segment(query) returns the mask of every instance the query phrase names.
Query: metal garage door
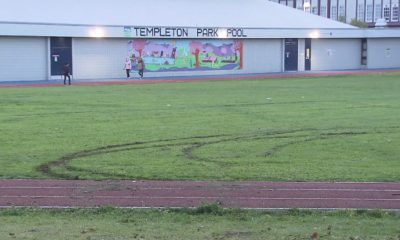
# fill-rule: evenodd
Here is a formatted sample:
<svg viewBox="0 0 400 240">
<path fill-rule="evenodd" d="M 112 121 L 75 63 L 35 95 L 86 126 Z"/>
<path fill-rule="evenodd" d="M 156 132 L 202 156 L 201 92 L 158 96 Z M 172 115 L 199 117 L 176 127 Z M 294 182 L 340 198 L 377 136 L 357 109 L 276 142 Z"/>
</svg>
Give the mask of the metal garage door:
<svg viewBox="0 0 400 240">
<path fill-rule="evenodd" d="M 0 81 L 16 81 L 39 80 L 43 80 L 47 79 L 47 38 L 23 37 L 0 37 Z"/>
<path fill-rule="evenodd" d="M 123 68 L 126 56 L 128 55 L 127 48 L 128 40 L 122 39 L 103 39 L 81 38 L 73 38 L 73 56 L 74 78 L 79 79 L 121 78 L 125 76 L 125 72 Z"/>
<path fill-rule="evenodd" d="M 360 69 L 361 65 L 361 39 L 312 39 L 312 50 L 311 54 L 312 62 L 312 70 L 318 71 L 323 70 L 335 70 L 356 69 Z"/>
</svg>

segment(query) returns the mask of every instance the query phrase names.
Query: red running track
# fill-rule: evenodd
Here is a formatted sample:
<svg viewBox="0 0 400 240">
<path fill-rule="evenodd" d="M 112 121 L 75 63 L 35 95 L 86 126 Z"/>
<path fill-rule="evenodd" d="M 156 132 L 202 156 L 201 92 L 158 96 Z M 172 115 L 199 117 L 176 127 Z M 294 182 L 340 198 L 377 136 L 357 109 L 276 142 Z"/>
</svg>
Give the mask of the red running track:
<svg viewBox="0 0 400 240">
<path fill-rule="evenodd" d="M 137 208 L 195 207 L 208 203 L 218 203 L 227 208 L 281 209 L 292 208 L 323 209 L 377 209 L 400 210 L 400 183 L 335 183 L 313 182 L 215 182 L 193 181 L 93 181 L 67 180 L 0 180 L 0 208 L 19 207 L 64 208 L 109 206 Z"/>
</svg>

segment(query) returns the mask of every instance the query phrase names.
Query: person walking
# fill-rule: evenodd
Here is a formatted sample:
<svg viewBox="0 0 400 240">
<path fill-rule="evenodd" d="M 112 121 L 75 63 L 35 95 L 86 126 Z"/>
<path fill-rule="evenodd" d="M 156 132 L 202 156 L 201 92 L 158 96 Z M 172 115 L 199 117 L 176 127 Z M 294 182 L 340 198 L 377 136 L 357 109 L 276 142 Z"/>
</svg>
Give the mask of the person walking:
<svg viewBox="0 0 400 240">
<path fill-rule="evenodd" d="M 70 66 L 67 62 L 63 67 L 64 84 L 65 86 L 66 84 L 66 80 L 68 77 L 68 85 L 71 85 L 70 69 Z"/>
<path fill-rule="evenodd" d="M 140 58 L 139 57 L 137 66 L 138 74 L 139 74 L 141 79 L 143 78 L 143 74 L 144 72 L 145 66 L 144 62 L 142 58 Z"/>
<path fill-rule="evenodd" d="M 126 70 L 126 76 L 128 80 L 130 77 L 130 73 L 132 68 L 132 64 L 130 58 L 126 58 L 124 69 Z"/>
</svg>

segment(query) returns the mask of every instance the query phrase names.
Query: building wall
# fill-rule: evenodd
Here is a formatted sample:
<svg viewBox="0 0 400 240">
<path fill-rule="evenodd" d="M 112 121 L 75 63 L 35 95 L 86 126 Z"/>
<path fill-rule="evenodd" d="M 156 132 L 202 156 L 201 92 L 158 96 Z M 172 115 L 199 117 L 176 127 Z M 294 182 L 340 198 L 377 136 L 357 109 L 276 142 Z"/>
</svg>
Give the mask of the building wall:
<svg viewBox="0 0 400 240">
<path fill-rule="evenodd" d="M 49 72 L 49 50 L 47 38 L 24 37 L 0 37 L 0 81 L 47 80 Z M 73 38 L 73 57 L 74 79 L 125 78 L 124 61 L 127 55 L 127 44 L 130 39 L 111 39 Z M 244 39 L 243 44 L 243 70 L 220 70 L 168 72 L 160 72 L 146 73 L 147 77 L 208 75 L 227 74 L 262 73 L 283 72 L 283 53 L 284 39 Z M 361 39 L 312 39 L 311 48 L 311 70 L 317 71 L 323 70 L 361 69 Z M 379 68 L 400 68 L 400 38 L 374 38 L 368 40 L 367 62 L 370 69 Z M 304 39 L 299 39 L 298 46 L 298 71 L 304 71 Z"/>
<path fill-rule="evenodd" d="M 38 38 L 32 37 L 0 37 L 0 81 L 15 81 L 38 80 L 42 80 L 47 79 L 48 68 L 47 63 L 48 58 L 47 38 L 39 37 Z"/>
<path fill-rule="evenodd" d="M 368 39 L 368 69 L 385 68 L 400 68 L 400 38 L 390 39 L 385 39 Z"/>
<path fill-rule="evenodd" d="M 125 78 L 125 73 L 123 68 L 127 53 L 127 44 L 130 39 L 104 39 L 82 38 L 73 38 L 73 56 L 74 78 L 78 79 Z M 147 72 L 144 74 L 148 77 L 175 76 L 211 75 L 226 74 L 255 73 L 276 72 L 282 71 L 282 45 L 280 39 L 257 39 L 252 40 L 243 40 L 244 44 L 243 57 L 244 64 L 242 70 L 220 70 L 190 71 L 168 72 Z M 134 72 L 133 76 L 138 76 Z"/>
<path fill-rule="evenodd" d="M 361 39 L 313 39 L 312 41 L 311 70 L 335 70 L 358 69 L 361 67 Z"/>
</svg>

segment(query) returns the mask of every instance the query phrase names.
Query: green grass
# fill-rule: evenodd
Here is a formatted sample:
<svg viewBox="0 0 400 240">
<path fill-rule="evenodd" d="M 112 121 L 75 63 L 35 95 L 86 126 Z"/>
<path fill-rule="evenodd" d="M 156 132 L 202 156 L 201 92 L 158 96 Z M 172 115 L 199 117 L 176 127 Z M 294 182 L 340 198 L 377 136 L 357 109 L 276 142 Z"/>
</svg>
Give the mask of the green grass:
<svg viewBox="0 0 400 240">
<path fill-rule="evenodd" d="M 4 240 L 21 239 L 31 240 L 29 239 L 52 240 L 56 239 L 71 240 L 90 240 L 101 239 L 105 240 L 140 239 L 164 239 L 168 240 L 181 239 L 213 239 L 217 240 L 240 239 L 268 239 L 303 240 L 310 239 L 311 235 L 318 234 L 318 239 L 338 240 L 400 240 L 400 215 L 395 213 L 387 213 L 379 211 L 369 212 L 357 211 L 319 212 L 311 212 L 294 210 L 282 212 L 265 212 L 230 210 L 223 210 L 205 206 L 200 210 L 133 210 L 106 208 L 87 210 L 54 210 L 18 209 L 0 210 L 0 221 L 2 225 L 0 229 L 0 239 Z"/>
<path fill-rule="evenodd" d="M 0 178 L 69 178 L 92 179 L 181 179 L 204 180 L 333 181 L 400 181 L 400 123 L 400 73 L 386 74 L 312 78 L 274 79 L 235 81 L 209 81 L 189 83 L 172 83 L 139 85 L 83 86 L 40 88 L 0 89 Z"/>
</svg>

